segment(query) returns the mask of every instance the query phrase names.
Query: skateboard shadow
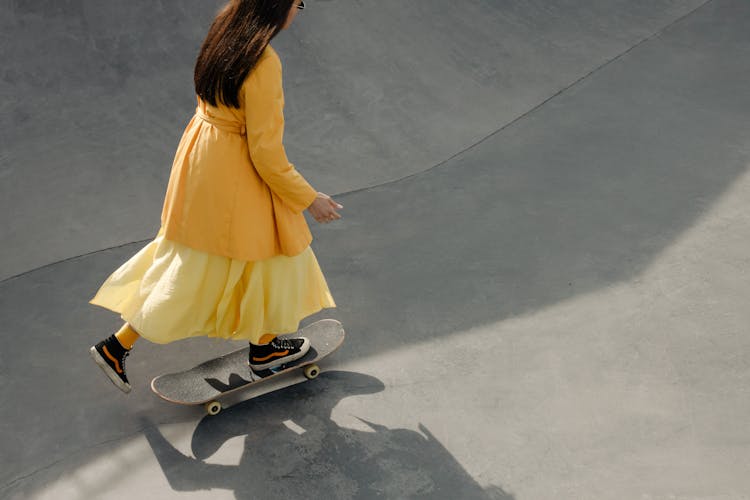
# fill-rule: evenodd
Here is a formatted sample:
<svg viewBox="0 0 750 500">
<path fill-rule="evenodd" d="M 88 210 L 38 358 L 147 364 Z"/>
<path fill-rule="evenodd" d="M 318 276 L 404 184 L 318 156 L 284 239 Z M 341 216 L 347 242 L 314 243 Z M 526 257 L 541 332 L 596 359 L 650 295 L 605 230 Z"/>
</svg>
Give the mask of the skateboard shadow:
<svg viewBox="0 0 750 500">
<path fill-rule="evenodd" d="M 246 378 L 233 372 L 229 377 L 227 384 L 218 379 L 214 378 L 206 378 L 205 381 L 210 387 L 222 393 L 247 385 L 252 382 L 251 377 Z"/>
<path fill-rule="evenodd" d="M 217 488 L 233 490 L 237 499 L 282 498 L 428 498 L 512 500 L 513 496 L 496 486 L 485 488 L 478 484 L 424 425 L 418 424 L 418 430 L 392 429 L 360 418 L 367 431 L 340 427 L 331 418 L 332 409 L 345 397 L 378 393 L 384 390 L 383 382 L 371 376 L 353 372 L 333 371 L 323 373 L 314 383 L 302 384 L 255 398 L 200 421 L 192 437 L 191 447 L 194 458 L 185 455 L 167 441 L 156 426 L 146 422 L 144 433 L 172 489 L 176 491 L 196 491 Z M 239 465 L 220 465 L 205 463 L 228 439 L 244 435 L 244 447 Z"/>
</svg>

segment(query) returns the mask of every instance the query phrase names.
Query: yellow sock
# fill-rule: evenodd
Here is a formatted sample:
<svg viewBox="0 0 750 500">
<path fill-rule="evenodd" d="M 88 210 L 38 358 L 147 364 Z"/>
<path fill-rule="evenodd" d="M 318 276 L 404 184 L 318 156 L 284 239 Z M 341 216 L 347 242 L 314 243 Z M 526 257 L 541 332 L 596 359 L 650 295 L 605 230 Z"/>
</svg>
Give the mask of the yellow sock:
<svg viewBox="0 0 750 500">
<path fill-rule="evenodd" d="M 119 342 L 126 350 L 130 350 L 138 339 L 141 337 L 128 323 L 125 323 L 115 335 L 116 338 Z"/>
<path fill-rule="evenodd" d="M 277 336 L 278 335 L 272 334 L 264 334 L 260 339 L 257 345 L 263 345 L 268 344 L 274 340 Z"/>
</svg>

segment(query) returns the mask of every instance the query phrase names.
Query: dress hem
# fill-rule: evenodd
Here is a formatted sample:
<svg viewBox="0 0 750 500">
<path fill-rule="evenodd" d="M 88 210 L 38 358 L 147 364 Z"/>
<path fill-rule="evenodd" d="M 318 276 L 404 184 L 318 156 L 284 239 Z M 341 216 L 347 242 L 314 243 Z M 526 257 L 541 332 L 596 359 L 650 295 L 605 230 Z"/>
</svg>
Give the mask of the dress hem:
<svg viewBox="0 0 750 500">
<path fill-rule="evenodd" d="M 143 338 L 154 344 L 165 345 L 173 342 L 190 338 L 204 337 L 232 341 L 247 341 L 259 339 L 263 334 L 282 335 L 287 335 L 293 333 L 299 330 L 285 331 L 272 331 L 275 329 L 266 329 L 255 337 L 242 334 L 227 336 L 218 334 L 214 332 L 207 333 L 203 332 L 192 333 L 179 338 L 174 338 L 164 341 L 145 333 L 123 315 L 123 312 L 119 310 L 116 306 L 108 306 L 102 303 L 94 302 L 93 298 L 89 303 L 95 306 L 101 307 L 117 314 L 119 314 L 121 319 L 126 322 Z M 309 311 L 305 311 L 297 321 L 298 325 L 304 319 L 325 309 L 334 309 L 338 307 L 335 304 L 331 305 L 322 305 Z"/>
</svg>

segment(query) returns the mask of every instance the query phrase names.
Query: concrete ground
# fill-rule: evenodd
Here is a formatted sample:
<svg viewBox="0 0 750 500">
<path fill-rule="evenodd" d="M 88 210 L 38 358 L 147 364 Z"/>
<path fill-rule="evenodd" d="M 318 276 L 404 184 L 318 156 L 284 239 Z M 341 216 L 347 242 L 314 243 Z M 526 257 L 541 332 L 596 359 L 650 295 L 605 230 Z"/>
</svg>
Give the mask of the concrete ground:
<svg viewBox="0 0 750 500">
<path fill-rule="evenodd" d="M 293 27 L 273 42 L 284 63 L 287 102 L 287 144 L 291 159 L 312 184 L 344 205 L 343 220 L 321 227 L 310 219 L 314 248 L 339 307 L 305 320 L 333 317 L 343 322 L 349 338 L 317 380 L 241 403 L 214 417 L 160 400 L 148 390 L 150 379 L 238 347 L 218 340 L 195 339 L 164 346 L 139 343 L 127 364 L 134 392 L 119 393 L 88 359 L 88 347 L 120 326 L 118 315 L 87 304 L 105 278 L 155 235 L 174 148 L 194 108 L 191 64 L 219 1 L 0 1 L 0 200 L 0 335 L 0 499 L 333 498 L 546 499 L 750 499 L 750 40 L 750 3 L 742 0 L 410 1 L 312 0 Z"/>
</svg>

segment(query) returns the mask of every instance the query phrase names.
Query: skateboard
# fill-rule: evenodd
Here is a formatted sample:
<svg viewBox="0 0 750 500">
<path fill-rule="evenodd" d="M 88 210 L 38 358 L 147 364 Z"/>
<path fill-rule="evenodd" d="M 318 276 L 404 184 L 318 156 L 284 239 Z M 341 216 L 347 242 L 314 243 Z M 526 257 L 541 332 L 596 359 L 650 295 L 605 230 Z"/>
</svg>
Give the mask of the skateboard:
<svg viewBox="0 0 750 500">
<path fill-rule="evenodd" d="M 184 405 L 203 405 L 209 415 L 217 415 L 226 405 L 219 401 L 246 389 L 258 388 L 258 392 L 247 399 L 316 378 L 320 372 L 318 362 L 338 349 L 344 341 L 345 333 L 341 324 L 334 319 L 324 319 L 311 324 L 297 333 L 310 339 L 311 345 L 310 350 L 304 357 L 272 369 L 253 371 L 248 364 L 248 346 L 203 363 L 185 371 L 157 376 L 151 382 L 152 391 L 166 401 Z"/>
</svg>

